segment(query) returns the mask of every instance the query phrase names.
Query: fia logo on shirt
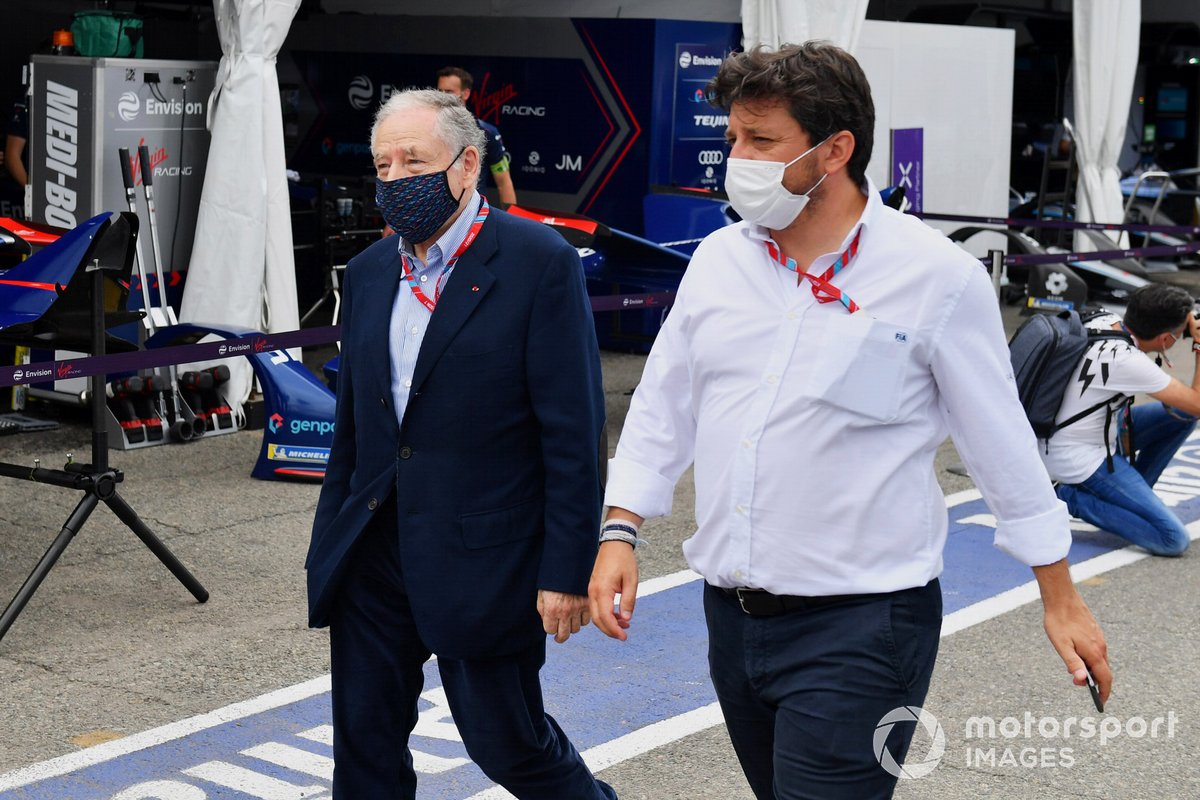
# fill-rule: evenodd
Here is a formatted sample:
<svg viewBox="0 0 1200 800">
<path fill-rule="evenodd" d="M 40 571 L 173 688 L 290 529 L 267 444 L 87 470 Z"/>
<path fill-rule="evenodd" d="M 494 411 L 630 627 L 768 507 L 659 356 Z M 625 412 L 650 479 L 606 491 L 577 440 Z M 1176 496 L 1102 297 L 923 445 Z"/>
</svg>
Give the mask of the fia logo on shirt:
<svg viewBox="0 0 1200 800">
<path fill-rule="evenodd" d="M 895 340 L 900 343 L 907 343 L 907 333 L 902 331 L 897 331 L 895 334 Z"/>
</svg>

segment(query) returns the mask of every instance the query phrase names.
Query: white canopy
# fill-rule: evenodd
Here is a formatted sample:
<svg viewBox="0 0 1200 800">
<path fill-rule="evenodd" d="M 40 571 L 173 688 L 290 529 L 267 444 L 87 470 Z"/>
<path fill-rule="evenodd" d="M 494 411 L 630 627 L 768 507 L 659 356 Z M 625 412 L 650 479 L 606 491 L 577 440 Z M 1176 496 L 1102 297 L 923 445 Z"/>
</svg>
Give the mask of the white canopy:
<svg viewBox="0 0 1200 800">
<path fill-rule="evenodd" d="M 1118 223 L 1123 221 L 1123 205 L 1118 164 L 1131 102 L 1138 58 L 1141 11 L 1140 0 L 1074 0 L 1073 19 L 1074 58 L 1074 124 L 1079 176 L 1076 203 L 1077 220 Z M 1077 247 L 1087 247 L 1081 237 L 1077 237 Z"/>
<path fill-rule="evenodd" d="M 209 108 L 209 127 L 212 134 L 194 244 L 180 316 L 182 321 L 218 323 L 274 332 L 300 328 L 276 58 L 302 0 L 213 0 L 223 54 Z M 239 404 L 249 396 L 252 380 L 249 364 L 240 359 L 227 361 L 232 375 L 225 392 L 231 404 Z"/>
<path fill-rule="evenodd" d="M 870 0 L 742 0 L 743 45 L 747 50 L 761 43 L 775 50 L 784 43 L 800 43 L 814 38 L 828 40 L 850 52 L 854 51 Z"/>
</svg>

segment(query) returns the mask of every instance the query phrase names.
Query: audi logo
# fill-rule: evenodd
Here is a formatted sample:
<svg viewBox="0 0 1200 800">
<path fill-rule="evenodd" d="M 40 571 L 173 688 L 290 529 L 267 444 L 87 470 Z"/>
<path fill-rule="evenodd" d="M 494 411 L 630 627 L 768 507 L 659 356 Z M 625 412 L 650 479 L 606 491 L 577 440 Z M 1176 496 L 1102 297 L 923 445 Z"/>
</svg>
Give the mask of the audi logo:
<svg viewBox="0 0 1200 800">
<path fill-rule="evenodd" d="M 724 160 L 724 153 L 719 150 L 705 150 L 698 153 L 698 162 L 702 165 L 713 166 L 722 164 Z"/>
</svg>

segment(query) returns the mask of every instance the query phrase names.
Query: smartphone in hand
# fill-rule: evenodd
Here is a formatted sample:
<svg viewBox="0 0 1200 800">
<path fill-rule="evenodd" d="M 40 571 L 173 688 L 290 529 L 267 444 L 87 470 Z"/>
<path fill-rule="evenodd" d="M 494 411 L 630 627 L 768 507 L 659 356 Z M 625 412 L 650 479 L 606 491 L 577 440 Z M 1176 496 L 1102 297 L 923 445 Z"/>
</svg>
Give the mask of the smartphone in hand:
<svg viewBox="0 0 1200 800">
<path fill-rule="evenodd" d="M 1104 713 L 1104 704 L 1102 700 L 1096 683 L 1090 671 L 1085 668 L 1086 674 L 1086 682 L 1093 701 L 1094 705 L 1098 712 Z"/>
</svg>

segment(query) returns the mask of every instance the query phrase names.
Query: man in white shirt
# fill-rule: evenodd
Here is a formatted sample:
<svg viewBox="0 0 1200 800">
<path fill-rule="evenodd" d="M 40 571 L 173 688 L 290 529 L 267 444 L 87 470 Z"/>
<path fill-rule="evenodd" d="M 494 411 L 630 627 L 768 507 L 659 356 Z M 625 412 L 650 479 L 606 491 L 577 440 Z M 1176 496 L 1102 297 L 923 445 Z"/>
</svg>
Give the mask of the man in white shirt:
<svg viewBox="0 0 1200 800">
<path fill-rule="evenodd" d="M 920 706 L 928 689 L 941 625 L 940 573 L 948 519 L 933 467 L 934 453 L 949 432 L 997 519 L 996 545 L 1032 567 L 1043 592 L 1046 630 L 1077 685 L 1086 682 L 1085 662 L 1107 697 L 1111 680 L 1103 634 L 1071 582 L 1065 558 L 1070 542 L 1066 509 L 1054 496 L 1030 434 L 1016 393 L 997 304 L 985 271 L 964 252 L 924 224 L 884 207 L 864 171 L 871 155 L 874 115 L 869 86 L 855 59 L 832 44 L 812 43 L 729 55 L 709 88 L 713 104 L 730 111 L 726 189 L 742 221 L 711 234 L 698 248 L 647 362 L 608 473 L 606 520 L 590 589 L 592 618 L 606 634 L 624 640 L 632 621 L 638 577 L 634 548 L 643 519 L 669 513 L 675 483 L 690 464 L 695 464 L 697 532 L 683 545 L 689 564 L 704 577 L 710 671 L 733 744 L 751 787 L 759 799 L 889 797 L 914 726 L 894 725 L 883 768 L 872 744 L 880 719 L 899 706 Z"/>
<path fill-rule="evenodd" d="M 1123 415 L 1110 416 L 1103 407 L 1055 432 L 1040 450 L 1050 477 L 1059 482 L 1056 491 L 1072 515 L 1118 535 L 1156 555 L 1173 556 L 1182 554 L 1190 545 L 1189 533 L 1174 512 L 1155 494 L 1152 488 L 1168 463 L 1196 426 L 1196 415 L 1200 413 L 1200 329 L 1192 313 L 1193 299 L 1184 289 L 1164 284 L 1149 284 L 1130 295 L 1124 319 L 1110 313 L 1088 321 L 1088 328 L 1125 330 L 1133 340 L 1105 339 L 1092 344 L 1067 388 L 1056 420 L 1059 424 L 1111 398 L 1147 393 L 1160 402 L 1138 404 L 1131 409 L 1131 424 L 1125 426 Z M 1191 336 L 1198 363 L 1190 387 L 1167 374 L 1146 354 L 1165 351 L 1186 334 Z M 1110 459 L 1109 443 L 1121 443 L 1124 437 L 1105 427 L 1132 431 L 1132 446 L 1137 454 L 1131 465 L 1126 447 Z"/>
</svg>

